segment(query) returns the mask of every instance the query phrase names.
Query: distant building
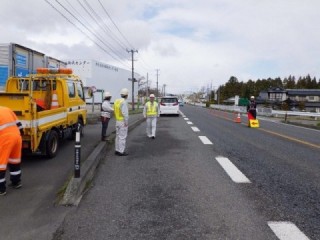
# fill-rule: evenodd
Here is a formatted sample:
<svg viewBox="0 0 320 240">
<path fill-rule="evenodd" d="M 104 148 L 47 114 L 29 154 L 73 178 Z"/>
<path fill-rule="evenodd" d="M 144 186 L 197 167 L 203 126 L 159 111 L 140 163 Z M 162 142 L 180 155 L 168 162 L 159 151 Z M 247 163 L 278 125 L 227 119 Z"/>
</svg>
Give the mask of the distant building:
<svg viewBox="0 0 320 240">
<path fill-rule="evenodd" d="M 94 101 L 96 103 L 102 102 L 102 95 L 103 91 L 109 91 L 112 95 L 112 102 L 120 96 L 120 90 L 123 88 L 128 88 L 129 92 L 128 102 L 131 102 L 132 98 L 132 72 L 128 70 L 124 69 L 98 61 L 89 59 L 73 59 L 71 60 L 66 60 L 68 68 L 72 68 L 74 74 L 78 75 L 82 80 L 85 86 L 89 87 L 93 87 L 98 90 L 95 94 Z M 137 102 L 138 88 L 137 82 L 135 83 L 134 90 L 134 94 L 135 102 Z M 134 78 L 137 79 L 141 76 L 135 73 Z"/>
<path fill-rule="evenodd" d="M 304 107 L 306 111 L 311 111 L 320 112 L 320 89 L 285 89 L 278 87 L 273 87 L 259 93 L 259 95 L 257 98 L 257 104 L 269 104 L 274 107 L 280 106 L 283 102 L 287 102 L 290 108 L 294 108 L 303 103 Z"/>
</svg>

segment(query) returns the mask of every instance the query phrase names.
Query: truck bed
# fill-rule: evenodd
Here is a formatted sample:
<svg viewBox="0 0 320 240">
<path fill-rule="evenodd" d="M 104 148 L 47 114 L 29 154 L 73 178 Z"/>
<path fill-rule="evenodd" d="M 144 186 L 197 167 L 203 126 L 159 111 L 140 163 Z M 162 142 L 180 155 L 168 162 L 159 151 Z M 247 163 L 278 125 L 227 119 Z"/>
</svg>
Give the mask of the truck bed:
<svg viewBox="0 0 320 240">
<path fill-rule="evenodd" d="M 3 106 L 7 107 L 13 110 L 19 119 L 24 120 L 26 116 L 26 115 L 31 114 L 31 109 L 32 107 L 30 102 L 29 99 L 30 98 L 28 93 L 10 93 L 0 92 L 0 105 Z"/>
</svg>

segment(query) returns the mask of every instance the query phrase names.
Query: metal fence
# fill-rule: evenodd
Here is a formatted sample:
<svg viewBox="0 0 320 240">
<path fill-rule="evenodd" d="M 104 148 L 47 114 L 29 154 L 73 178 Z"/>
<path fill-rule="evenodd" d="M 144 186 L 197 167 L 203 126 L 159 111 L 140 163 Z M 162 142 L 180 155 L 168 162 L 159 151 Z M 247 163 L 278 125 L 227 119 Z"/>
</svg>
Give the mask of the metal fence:
<svg viewBox="0 0 320 240">
<path fill-rule="evenodd" d="M 315 119 L 313 120 L 318 120 L 320 117 L 320 113 L 313 112 L 295 111 L 284 111 L 274 110 L 270 108 L 259 108 L 258 106 L 257 110 L 257 114 L 260 116 L 281 117 L 288 116 L 292 116 L 309 117 Z M 210 108 L 215 109 L 226 111 L 234 112 L 245 113 L 247 112 L 245 106 L 225 105 L 210 104 Z M 203 103 L 194 103 L 193 105 L 204 107 L 207 105 Z"/>
</svg>

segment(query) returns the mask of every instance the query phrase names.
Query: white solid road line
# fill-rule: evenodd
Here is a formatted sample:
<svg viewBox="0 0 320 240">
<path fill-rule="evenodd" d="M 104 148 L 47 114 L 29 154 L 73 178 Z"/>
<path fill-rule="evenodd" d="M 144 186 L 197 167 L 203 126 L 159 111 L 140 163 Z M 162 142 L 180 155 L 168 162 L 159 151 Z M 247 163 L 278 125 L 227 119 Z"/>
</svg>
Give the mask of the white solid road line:
<svg viewBox="0 0 320 240">
<path fill-rule="evenodd" d="M 193 123 L 191 121 L 187 121 L 187 124 L 192 125 Z"/>
<path fill-rule="evenodd" d="M 226 157 L 219 156 L 215 158 L 218 162 L 230 177 L 234 182 L 239 183 L 251 183 L 249 179 Z"/>
<path fill-rule="evenodd" d="M 212 144 L 212 142 L 205 136 L 199 136 L 200 140 L 204 143 L 202 144 Z"/>
<path fill-rule="evenodd" d="M 195 132 L 199 132 L 200 130 L 196 127 L 191 127 L 191 129 Z"/>
<path fill-rule="evenodd" d="M 280 240 L 311 240 L 302 232 L 301 232 L 297 226 L 291 222 L 277 222 L 272 221 L 268 222 L 268 224 L 269 226 L 275 234 Z"/>
</svg>

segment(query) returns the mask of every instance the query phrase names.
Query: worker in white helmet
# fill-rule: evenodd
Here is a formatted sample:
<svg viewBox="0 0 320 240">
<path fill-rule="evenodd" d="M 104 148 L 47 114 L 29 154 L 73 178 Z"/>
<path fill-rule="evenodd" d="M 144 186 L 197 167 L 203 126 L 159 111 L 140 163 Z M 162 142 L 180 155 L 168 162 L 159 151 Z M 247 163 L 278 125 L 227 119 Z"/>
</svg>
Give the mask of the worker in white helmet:
<svg viewBox="0 0 320 240">
<path fill-rule="evenodd" d="M 256 111 L 257 105 L 255 99 L 255 98 L 256 97 L 252 96 L 251 95 L 249 103 L 247 105 L 247 112 L 251 114 L 252 115 L 255 120 L 256 118 L 257 113 Z"/>
<path fill-rule="evenodd" d="M 121 98 L 115 100 L 114 105 L 114 112 L 116 120 L 116 129 L 115 150 L 115 154 L 119 156 L 127 156 L 128 154 L 129 153 L 125 152 L 126 144 L 126 140 L 128 132 L 128 123 L 129 117 L 127 100 L 128 96 L 128 89 L 124 88 L 120 91 Z"/>
<path fill-rule="evenodd" d="M 143 114 L 144 118 L 146 118 L 146 124 L 147 122 L 146 130 L 147 136 L 150 138 L 155 139 L 156 131 L 157 117 L 159 117 L 159 114 L 158 103 L 153 100 L 155 100 L 155 96 L 154 94 L 150 94 L 149 99 L 148 103 L 147 101 L 144 107 Z"/>
<path fill-rule="evenodd" d="M 107 141 L 107 132 L 108 124 L 112 115 L 112 114 L 114 111 L 114 110 L 111 105 L 110 101 L 112 97 L 111 93 L 109 92 L 104 92 L 104 98 L 103 102 L 101 106 L 101 121 L 102 125 L 101 138 L 102 141 Z"/>
</svg>

